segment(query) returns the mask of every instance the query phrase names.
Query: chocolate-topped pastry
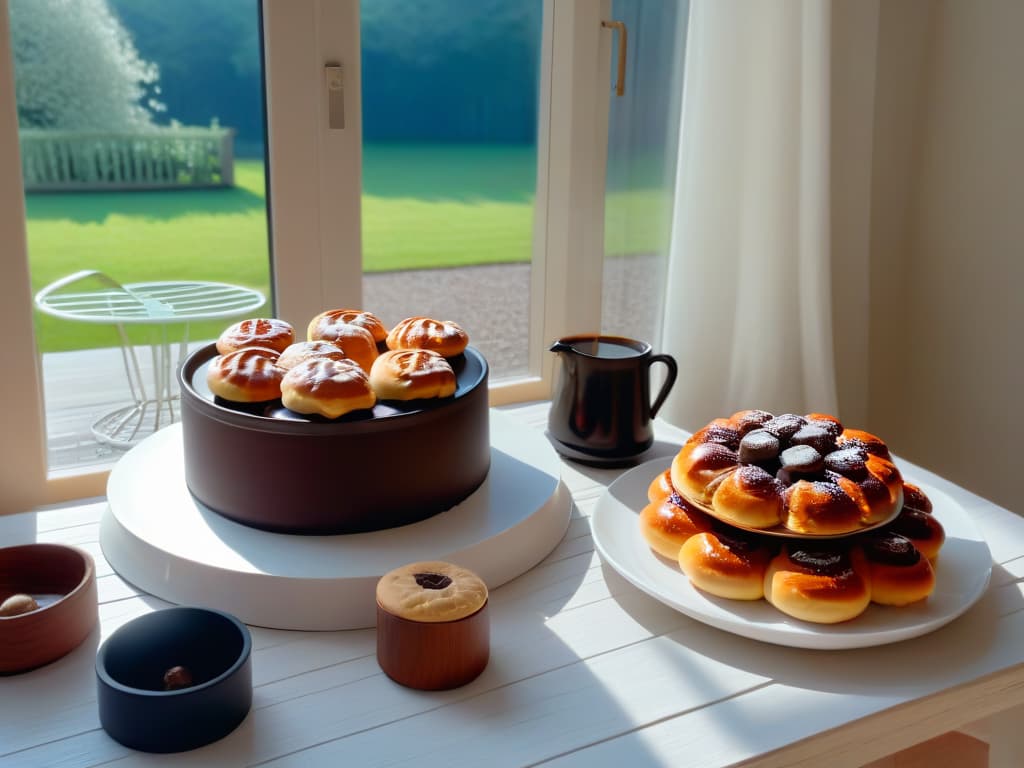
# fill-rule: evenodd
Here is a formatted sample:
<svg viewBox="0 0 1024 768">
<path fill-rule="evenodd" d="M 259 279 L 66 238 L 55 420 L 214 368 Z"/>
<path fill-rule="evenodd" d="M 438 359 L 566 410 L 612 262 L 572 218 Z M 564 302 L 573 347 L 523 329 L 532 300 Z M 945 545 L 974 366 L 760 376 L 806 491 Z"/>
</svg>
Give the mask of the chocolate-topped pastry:
<svg viewBox="0 0 1024 768">
<path fill-rule="evenodd" d="M 845 429 L 837 439 L 837 443 L 838 447 L 843 447 L 847 445 L 854 445 L 862 447 L 870 454 L 889 459 L 890 455 L 888 447 L 880 438 L 870 433 L 863 430 L 853 429 Z"/>
<path fill-rule="evenodd" d="M 933 514 L 933 506 L 931 501 L 918 485 L 905 482 L 903 484 L 903 504 L 904 508 L 914 509 L 929 514 Z"/>
<path fill-rule="evenodd" d="M 742 436 L 753 430 L 758 429 L 773 418 L 772 414 L 766 411 L 760 410 L 745 410 L 734 413 L 730 419 Z"/>
<path fill-rule="evenodd" d="M 739 443 L 740 439 L 740 434 L 738 430 L 719 424 L 710 424 L 699 433 L 701 437 L 701 442 L 708 443 L 716 443 L 735 449 Z"/>
<path fill-rule="evenodd" d="M 824 429 L 835 439 L 843 432 L 843 425 L 837 418 L 829 414 L 817 413 L 809 413 L 806 417 L 808 424 L 820 427 Z"/>
<path fill-rule="evenodd" d="M 944 528 L 934 515 L 914 509 L 904 507 L 892 522 L 885 526 L 886 531 L 898 534 L 909 539 L 922 554 L 931 561 L 935 559 L 944 543 L 945 537 Z"/>
<path fill-rule="evenodd" d="M 715 517 L 743 527 L 767 528 L 780 524 L 772 522 L 780 515 L 782 525 L 797 533 L 812 535 L 836 535 L 855 532 L 866 526 L 875 526 L 898 512 L 902 479 L 882 440 L 864 431 L 845 429 L 837 418 L 819 412 L 804 416 L 788 413 L 765 419 L 766 411 L 737 411 L 730 419 L 716 419 L 694 434 L 680 450 L 670 468 L 670 481 L 687 500 L 702 507 L 713 505 Z M 762 485 L 750 482 L 754 475 L 739 478 L 742 467 L 759 466 L 789 490 L 783 496 L 781 514 L 777 509 L 778 500 L 773 493 L 764 494 Z M 810 480 L 821 487 L 793 488 Z M 741 435 L 734 444 L 733 434 Z"/>
<path fill-rule="evenodd" d="M 872 590 L 871 600 L 877 604 L 901 606 L 924 599 L 933 592 L 935 584 L 935 572 L 930 562 L 907 537 L 889 531 L 872 531 L 862 539 L 860 545 L 867 561 Z"/>
<path fill-rule="evenodd" d="M 802 427 L 807 423 L 805 418 L 795 414 L 783 414 L 773 418 L 764 424 L 763 428 L 776 435 L 781 440 L 786 441 Z"/>
<path fill-rule="evenodd" d="M 744 435 L 739 443 L 738 453 L 740 462 L 746 464 L 756 464 L 773 460 L 779 456 L 781 445 L 777 436 L 764 429 L 755 429 Z"/>
<path fill-rule="evenodd" d="M 870 602 L 871 592 L 867 566 L 862 553 L 843 544 L 828 545 L 787 542 L 769 565 L 765 577 L 765 598 L 782 612 L 799 619 L 817 623 L 836 623 L 849 620 L 863 613 Z"/>
<path fill-rule="evenodd" d="M 775 545 L 766 536 L 746 535 L 736 530 L 716 526 L 715 530 L 696 534 L 687 539 L 679 550 L 678 563 L 681 570 L 698 589 L 718 597 L 740 600 L 758 600 L 764 596 L 764 580 L 767 564 L 776 550 Z"/>
</svg>

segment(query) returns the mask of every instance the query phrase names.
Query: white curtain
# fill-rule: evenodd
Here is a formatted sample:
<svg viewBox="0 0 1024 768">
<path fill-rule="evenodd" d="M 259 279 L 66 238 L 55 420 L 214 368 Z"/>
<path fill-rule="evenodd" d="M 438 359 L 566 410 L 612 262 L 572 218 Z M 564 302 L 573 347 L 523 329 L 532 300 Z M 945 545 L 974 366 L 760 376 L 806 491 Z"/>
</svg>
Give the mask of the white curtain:
<svg viewBox="0 0 1024 768">
<path fill-rule="evenodd" d="M 833 145 L 833 3 L 828 0 L 774 0 L 765 3 L 736 0 L 692 0 L 686 57 L 672 243 L 669 264 L 663 347 L 680 363 L 680 377 L 662 415 L 669 421 L 690 430 L 742 408 L 759 408 L 775 412 L 839 412 L 833 332 Z M 867 270 L 867 248 L 855 255 Z M 865 127 L 870 136 L 870 114 Z"/>
</svg>

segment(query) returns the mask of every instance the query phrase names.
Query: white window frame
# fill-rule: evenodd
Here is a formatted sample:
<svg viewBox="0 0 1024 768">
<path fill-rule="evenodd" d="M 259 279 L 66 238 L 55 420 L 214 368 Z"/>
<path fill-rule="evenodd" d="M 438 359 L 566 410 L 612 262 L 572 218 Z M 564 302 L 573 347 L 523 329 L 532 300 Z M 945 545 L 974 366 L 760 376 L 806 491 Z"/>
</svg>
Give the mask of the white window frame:
<svg viewBox="0 0 1024 768">
<path fill-rule="evenodd" d="M 263 0 L 274 314 L 299 325 L 325 307 L 362 305 L 361 216 L 361 116 L 358 0 Z M 600 25 L 609 16 L 611 0 L 545 0 L 538 133 L 538 160 L 530 302 L 528 374 L 515 380 L 491 381 L 491 405 L 546 399 L 550 396 L 554 356 L 546 353 L 549 343 L 564 335 L 600 330 L 603 263 L 604 199 L 611 33 Z M 0 0 L 0 189 L 0 230 L 4 238 L 0 320 L 13 338 L 7 353 L 8 365 L 24 375 L 4 378 L 0 393 L 8 406 L 0 441 L 0 514 L 70 499 L 104 495 L 108 471 L 47 477 L 44 410 L 40 366 L 32 326 L 32 298 L 29 276 L 7 0 Z M 327 125 L 328 97 L 323 66 L 339 62 L 344 68 L 345 129 L 332 131 Z"/>
</svg>

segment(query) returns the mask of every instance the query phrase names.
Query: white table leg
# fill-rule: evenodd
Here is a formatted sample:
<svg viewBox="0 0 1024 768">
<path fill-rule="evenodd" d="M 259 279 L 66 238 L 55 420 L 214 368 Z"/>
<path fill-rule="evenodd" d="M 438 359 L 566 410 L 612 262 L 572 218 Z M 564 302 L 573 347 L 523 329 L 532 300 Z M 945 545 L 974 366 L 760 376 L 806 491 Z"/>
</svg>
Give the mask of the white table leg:
<svg viewBox="0 0 1024 768">
<path fill-rule="evenodd" d="M 1024 763 L 1024 705 L 1008 709 L 988 718 L 989 752 L 989 768 L 1020 768 Z"/>
</svg>

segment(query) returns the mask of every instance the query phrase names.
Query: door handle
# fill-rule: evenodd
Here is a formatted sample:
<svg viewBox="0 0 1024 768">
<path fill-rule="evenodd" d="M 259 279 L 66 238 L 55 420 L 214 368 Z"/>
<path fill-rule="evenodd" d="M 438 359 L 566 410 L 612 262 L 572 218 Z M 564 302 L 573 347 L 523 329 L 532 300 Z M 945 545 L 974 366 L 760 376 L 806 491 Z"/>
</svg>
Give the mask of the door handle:
<svg viewBox="0 0 1024 768">
<path fill-rule="evenodd" d="M 618 48 L 617 71 L 615 90 L 617 96 L 623 96 L 625 91 L 625 78 L 628 34 L 626 26 L 624 22 L 612 20 L 613 21 L 604 20 L 601 27 L 612 29 L 618 31 Z"/>
</svg>

